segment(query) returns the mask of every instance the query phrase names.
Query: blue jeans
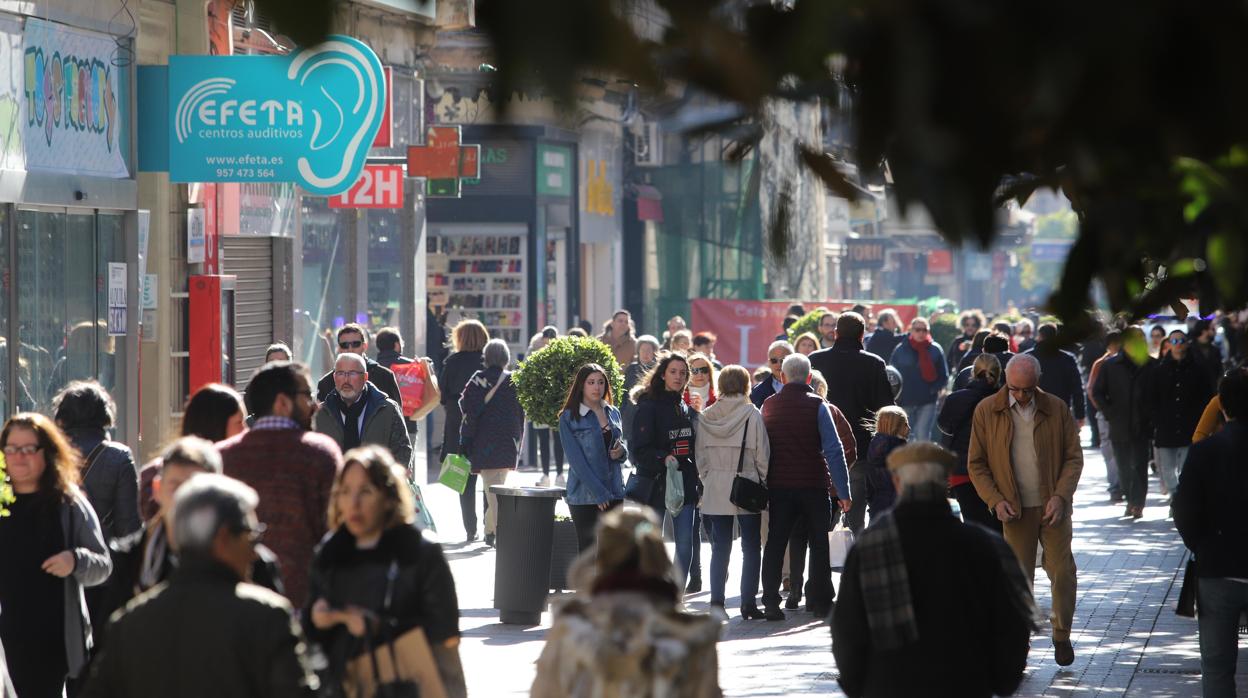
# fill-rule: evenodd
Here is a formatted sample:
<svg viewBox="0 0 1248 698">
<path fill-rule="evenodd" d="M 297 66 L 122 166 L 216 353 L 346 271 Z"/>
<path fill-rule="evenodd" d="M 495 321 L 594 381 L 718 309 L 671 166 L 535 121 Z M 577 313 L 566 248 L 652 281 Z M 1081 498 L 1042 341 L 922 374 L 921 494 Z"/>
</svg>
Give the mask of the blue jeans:
<svg viewBox="0 0 1248 698">
<path fill-rule="evenodd" d="M 1154 447 L 1155 458 L 1160 476 L 1172 500 L 1177 490 L 1180 474 L 1188 452 L 1188 447 Z"/>
<path fill-rule="evenodd" d="M 693 557 L 696 531 L 695 526 L 697 509 L 696 505 L 686 504 L 675 516 L 663 508 L 655 508 L 656 515 L 661 519 L 666 515 L 672 517 L 675 540 L 675 562 L 678 573 L 678 582 L 681 586 L 683 594 L 683 587 L 688 578 Z"/>
<path fill-rule="evenodd" d="M 1198 580 L 1197 599 L 1203 698 L 1233 698 L 1236 694 L 1236 672 L 1238 648 L 1238 623 L 1240 616 L 1248 606 L 1248 584 L 1223 578 L 1203 577 Z"/>
<path fill-rule="evenodd" d="M 907 416 L 910 426 L 910 442 L 923 441 L 932 441 L 932 434 L 937 415 L 937 406 L 936 402 L 919 405 L 901 405 Z"/>
<path fill-rule="evenodd" d="M 735 517 L 740 524 L 743 562 L 740 591 L 740 605 L 744 608 L 755 607 L 759 585 L 761 561 L 761 514 L 742 514 Z M 710 581 L 711 603 L 723 605 L 731 555 L 734 515 L 703 515 L 711 525 L 712 541 L 712 552 L 710 564 Z"/>
</svg>

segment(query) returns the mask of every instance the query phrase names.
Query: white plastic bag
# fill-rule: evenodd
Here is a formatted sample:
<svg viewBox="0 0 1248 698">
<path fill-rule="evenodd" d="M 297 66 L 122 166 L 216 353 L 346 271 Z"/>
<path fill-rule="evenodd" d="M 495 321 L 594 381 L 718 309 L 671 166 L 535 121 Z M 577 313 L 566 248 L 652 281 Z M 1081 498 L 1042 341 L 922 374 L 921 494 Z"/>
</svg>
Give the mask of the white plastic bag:
<svg viewBox="0 0 1248 698">
<path fill-rule="evenodd" d="M 682 473 L 678 470 L 679 464 L 675 458 L 669 455 L 666 459 L 666 478 L 665 507 L 672 515 L 676 515 L 683 509 L 685 502 L 685 493 Z"/>
<path fill-rule="evenodd" d="M 843 514 L 829 533 L 829 559 L 831 568 L 838 571 L 843 568 L 850 549 L 854 543 L 854 535 L 848 528 Z"/>
</svg>

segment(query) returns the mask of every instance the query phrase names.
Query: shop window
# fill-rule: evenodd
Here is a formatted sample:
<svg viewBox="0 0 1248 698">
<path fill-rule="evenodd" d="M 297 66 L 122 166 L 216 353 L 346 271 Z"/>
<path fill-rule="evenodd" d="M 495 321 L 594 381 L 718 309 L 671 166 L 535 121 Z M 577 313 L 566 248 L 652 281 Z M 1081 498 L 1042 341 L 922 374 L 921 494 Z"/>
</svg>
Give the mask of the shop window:
<svg viewBox="0 0 1248 698">
<path fill-rule="evenodd" d="M 337 349 L 334 332 L 338 326 L 357 320 L 350 305 L 354 295 L 349 274 L 351 263 L 356 257 L 355 238 L 339 211 L 328 208 L 328 199 L 323 197 L 302 197 L 302 227 L 301 294 L 297 300 L 295 332 L 301 343 L 296 349 L 300 360 L 309 364 L 316 375 L 330 369 Z"/>
<path fill-rule="evenodd" d="M 118 403 L 116 433 L 125 433 L 121 420 L 125 414 L 124 365 L 124 339 L 110 336 L 107 330 L 107 263 L 124 260 L 123 229 L 121 215 L 37 210 L 18 210 L 16 232 L 17 260 L 13 268 L 17 279 L 18 314 L 17 319 L 19 349 L 17 369 L 18 392 L 8 391 L 18 409 L 50 413 L 52 398 L 72 380 L 97 379 Z"/>
</svg>

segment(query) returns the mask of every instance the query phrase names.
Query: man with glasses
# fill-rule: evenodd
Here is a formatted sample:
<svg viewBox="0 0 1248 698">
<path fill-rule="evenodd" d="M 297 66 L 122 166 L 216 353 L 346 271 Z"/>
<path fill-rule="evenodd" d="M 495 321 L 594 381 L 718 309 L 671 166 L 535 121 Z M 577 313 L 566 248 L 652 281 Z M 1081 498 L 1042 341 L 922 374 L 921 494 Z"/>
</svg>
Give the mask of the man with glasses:
<svg viewBox="0 0 1248 698">
<path fill-rule="evenodd" d="M 1003 524 L 1003 535 L 1034 585 L 1035 560 L 1038 542 L 1044 549 L 1043 565 L 1052 586 L 1052 623 L 1055 661 L 1062 666 L 1073 664 L 1074 654 L 1070 639 L 1076 592 L 1076 566 L 1071 550 L 1072 535 L 1071 514 L 1072 503 L 1084 462 L 1077 427 L 1066 402 L 1037 388 L 1041 374 L 1040 363 L 1030 354 L 1020 354 L 1011 359 L 1005 369 L 1006 385 L 998 393 L 980 402 L 974 413 L 968 457 L 968 471 L 976 491 Z"/>
<path fill-rule="evenodd" d="M 204 474 L 195 476 L 180 489 L 174 501 L 173 536 L 180 564 L 170 581 L 130 604 L 113 622 L 108 643 L 94 663 L 86 695 L 146 697 L 185 695 L 213 695 L 247 697 L 313 696 L 319 684 L 306 655 L 306 644 L 290 603 L 275 592 L 245 582 L 256 556 L 255 547 L 266 528 L 257 520 L 258 493 L 249 486 L 222 475 Z"/>
<path fill-rule="evenodd" d="M 781 368 L 784 358 L 793 353 L 794 349 L 791 343 L 785 340 L 777 340 L 772 342 L 768 349 L 768 365 L 771 375 L 768 379 L 762 381 L 750 391 L 750 400 L 760 411 L 765 400 L 780 391 L 784 383 Z"/>
<path fill-rule="evenodd" d="M 1135 326 L 1122 331 L 1122 347 L 1116 355 L 1105 360 L 1099 372 L 1092 390 L 1097 405 L 1104 413 L 1110 427 L 1110 437 L 1121 484 L 1127 503 L 1124 517 L 1141 518 L 1147 495 L 1148 481 L 1148 465 L 1151 454 L 1150 443 L 1153 433 L 1152 414 L 1147 397 L 1150 376 L 1158 361 L 1142 353 L 1143 361 L 1138 363 L 1130 354 L 1130 350 L 1145 347 L 1145 336 L 1142 328 Z"/>
<path fill-rule="evenodd" d="M 318 405 L 313 396 L 307 368 L 300 363 L 274 362 L 257 369 L 249 382 L 246 398 L 250 412 L 257 417 L 251 429 L 218 444 L 225 474 L 242 481 L 260 493 L 257 515 L 269 528 L 267 542 L 279 560 L 288 597 L 298 607 L 302 607 L 307 593 L 307 576 L 312 560 L 312 552 L 326 531 L 326 516 L 333 479 L 342 465 L 341 450 L 332 438 L 310 431 Z"/>
<path fill-rule="evenodd" d="M 396 378 L 391 370 L 368 357 L 369 339 L 368 331 L 361 325 L 354 323 L 349 323 L 340 328 L 337 333 L 338 352 L 356 354 L 363 358 L 367 367 L 367 380 L 379 389 L 398 404 L 402 405 L 402 397 Z M 324 402 L 336 386 L 333 370 L 321 377 L 317 384 L 317 402 Z"/>
<path fill-rule="evenodd" d="M 1168 348 L 1153 371 L 1148 388 L 1148 403 L 1152 413 L 1154 454 L 1159 474 L 1166 489 L 1173 499 L 1179 482 L 1180 474 L 1198 422 L 1206 406 L 1215 393 L 1215 385 L 1210 382 L 1207 374 L 1195 358 L 1188 335 L 1183 330 L 1174 330 L 1167 337 Z"/>
<path fill-rule="evenodd" d="M 314 429 L 333 438 L 343 452 L 367 444 L 375 444 L 387 449 L 398 463 L 410 472 L 412 448 L 401 407 L 394 400 L 390 399 L 368 380 L 365 359 L 358 354 L 344 353 L 338 356 L 333 373 L 335 388 L 321 404 L 314 420 Z"/>
</svg>

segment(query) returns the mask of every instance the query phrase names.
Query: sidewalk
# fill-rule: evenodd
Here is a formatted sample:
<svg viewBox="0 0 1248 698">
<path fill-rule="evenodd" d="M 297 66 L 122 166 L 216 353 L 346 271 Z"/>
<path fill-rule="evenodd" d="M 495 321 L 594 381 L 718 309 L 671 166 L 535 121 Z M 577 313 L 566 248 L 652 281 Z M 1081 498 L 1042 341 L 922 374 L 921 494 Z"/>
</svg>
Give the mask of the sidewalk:
<svg viewBox="0 0 1248 698">
<path fill-rule="evenodd" d="M 1169 518 L 1155 478 L 1143 520 L 1121 519 L 1122 505 L 1110 505 L 1105 490 L 1105 469 L 1099 452 L 1084 449 L 1085 468 L 1074 511 L 1074 550 L 1079 570 L 1079 592 L 1072 637 L 1077 661 L 1065 669 L 1053 663 L 1052 646 L 1044 629 L 1033 640 L 1026 676 L 1016 696 L 1188 697 L 1200 695 L 1199 656 L 1196 621 L 1174 615 L 1186 552 Z M 457 582 L 464 634 L 461 652 L 472 696 L 527 695 L 551 617 L 544 615 L 542 626 L 530 628 L 500 624 L 492 603 L 494 579 L 493 551 L 479 541 L 465 546 L 457 495 L 438 484 L 422 488 L 438 527 Z M 827 625 L 803 612 L 789 612 L 786 622 L 742 621 L 737 617 L 736 577 L 740 562 L 738 549 L 730 566 L 727 606 L 730 615 L 719 650 L 720 680 L 726 696 L 840 695 Z M 1248 644 L 1241 640 L 1238 686 L 1241 695 L 1248 695 Z M 1037 603 L 1047 617 L 1050 587 L 1042 570 L 1037 570 Z M 708 591 L 687 597 L 693 610 L 705 610 L 710 599 Z M 514 473 L 511 482 L 534 485 L 539 476 L 535 473 Z M 703 568 L 709 564 L 710 545 L 703 544 Z"/>
</svg>

